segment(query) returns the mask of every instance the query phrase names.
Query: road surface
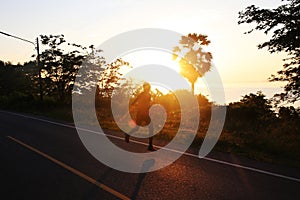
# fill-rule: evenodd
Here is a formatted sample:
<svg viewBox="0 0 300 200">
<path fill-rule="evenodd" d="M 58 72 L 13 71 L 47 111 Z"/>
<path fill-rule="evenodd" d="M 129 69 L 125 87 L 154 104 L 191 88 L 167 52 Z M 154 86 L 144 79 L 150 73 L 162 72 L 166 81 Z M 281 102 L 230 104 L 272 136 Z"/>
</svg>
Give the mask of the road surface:
<svg viewBox="0 0 300 200">
<path fill-rule="evenodd" d="M 144 200 L 165 199 L 300 199 L 300 172 L 296 169 L 268 164 L 254 161 L 248 159 L 227 154 L 213 153 L 204 159 L 200 159 L 192 152 L 185 154 L 172 164 L 158 171 L 140 174 L 120 172 L 108 167 L 95 159 L 87 151 L 81 142 L 75 129 L 72 125 L 44 118 L 3 111 L 0 111 L 0 156 L 1 162 L 0 167 L 1 199 L 109 199 L 140 199 Z M 128 144 L 124 142 L 124 139 L 116 134 L 111 140 L 118 145 L 131 148 L 137 151 L 145 152 L 146 144 L 136 143 L 132 141 Z"/>
</svg>

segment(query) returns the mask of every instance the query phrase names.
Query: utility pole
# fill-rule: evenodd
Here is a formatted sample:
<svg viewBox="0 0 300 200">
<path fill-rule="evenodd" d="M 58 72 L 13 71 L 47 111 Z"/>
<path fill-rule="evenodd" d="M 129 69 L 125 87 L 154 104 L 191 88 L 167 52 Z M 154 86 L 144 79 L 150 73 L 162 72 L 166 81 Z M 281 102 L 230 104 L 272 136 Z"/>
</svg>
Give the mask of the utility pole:
<svg viewBox="0 0 300 200">
<path fill-rule="evenodd" d="M 39 41 L 37 36 L 36 40 L 36 44 L 37 56 L 37 65 L 39 72 L 39 86 L 40 100 L 43 101 L 43 92 L 42 87 L 41 70 L 40 62 L 39 45 Z M 18 39 L 32 44 L 35 46 L 35 43 L 26 39 L 21 38 L 4 32 L 0 31 L 0 34 L 7 35 L 5 36 L 16 38 L 14 39 Z"/>
<path fill-rule="evenodd" d="M 39 41 L 37 36 L 36 41 L 36 43 L 37 47 L 36 45 L 37 53 L 37 65 L 39 72 L 39 85 L 40 99 L 42 103 L 43 100 L 43 96 L 42 83 L 41 70 L 40 61 L 39 46 Z"/>
</svg>

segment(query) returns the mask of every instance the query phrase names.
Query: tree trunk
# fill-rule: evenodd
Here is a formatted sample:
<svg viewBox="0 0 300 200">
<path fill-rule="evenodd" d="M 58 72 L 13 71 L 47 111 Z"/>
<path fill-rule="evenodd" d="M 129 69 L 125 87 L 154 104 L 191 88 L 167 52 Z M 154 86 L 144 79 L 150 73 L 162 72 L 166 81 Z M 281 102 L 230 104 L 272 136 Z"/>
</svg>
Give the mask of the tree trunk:
<svg viewBox="0 0 300 200">
<path fill-rule="evenodd" d="M 191 90 L 193 96 L 194 94 L 194 92 L 195 82 L 192 82 L 191 85 Z"/>
</svg>

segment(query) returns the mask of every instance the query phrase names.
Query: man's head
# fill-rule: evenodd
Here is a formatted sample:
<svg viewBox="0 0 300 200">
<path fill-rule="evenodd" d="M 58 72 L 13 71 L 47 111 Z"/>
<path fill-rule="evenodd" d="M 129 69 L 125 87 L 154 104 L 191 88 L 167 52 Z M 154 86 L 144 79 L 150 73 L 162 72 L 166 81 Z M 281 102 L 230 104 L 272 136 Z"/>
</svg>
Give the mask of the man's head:
<svg viewBox="0 0 300 200">
<path fill-rule="evenodd" d="M 151 85 L 147 82 L 146 81 L 143 85 L 143 90 L 147 92 L 149 92 L 151 88 Z"/>
</svg>

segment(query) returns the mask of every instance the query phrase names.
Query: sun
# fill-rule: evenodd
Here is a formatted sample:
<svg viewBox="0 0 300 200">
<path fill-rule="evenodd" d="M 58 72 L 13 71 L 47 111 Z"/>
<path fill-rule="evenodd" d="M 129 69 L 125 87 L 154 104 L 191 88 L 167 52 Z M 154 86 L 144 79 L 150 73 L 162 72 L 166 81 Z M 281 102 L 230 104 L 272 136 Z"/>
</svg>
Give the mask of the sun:
<svg viewBox="0 0 300 200">
<path fill-rule="evenodd" d="M 142 67 L 148 65 L 151 67 L 156 66 L 154 65 L 160 66 L 165 68 L 169 68 L 173 70 L 180 76 L 179 71 L 180 73 L 180 67 L 178 62 L 174 61 L 171 53 L 160 50 L 141 50 L 137 51 L 134 51 L 122 56 L 122 59 L 130 64 L 133 68 L 129 69 L 127 68 L 121 72 L 126 79 L 130 80 L 136 85 L 142 85 L 146 81 L 153 79 L 154 77 L 169 78 L 169 73 L 162 73 L 159 69 L 155 71 L 147 71 L 145 74 L 144 71 L 140 71 L 138 70 L 128 77 L 127 74 L 129 74 L 137 68 Z M 176 81 L 172 82 L 172 86 L 170 87 L 166 86 L 159 83 L 153 82 L 150 81 L 152 91 L 155 92 L 158 90 L 164 94 L 166 94 L 171 91 L 171 87 L 177 89 L 188 89 L 182 85 Z"/>
<path fill-rule="evenodd" d="M 179 73 L 180 69 L 178 62 L 173 60 L 172 58 L 172 54 L 168 52 L 160 50 L 141 50 L 137 51 L 134 51 L 127 54 L 121 58 L 128 62 L 134 67 L 137 67 L 145 65 L 154 64 L 169 67 Z"/>
</svg>

